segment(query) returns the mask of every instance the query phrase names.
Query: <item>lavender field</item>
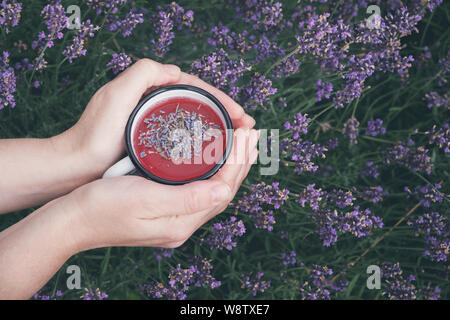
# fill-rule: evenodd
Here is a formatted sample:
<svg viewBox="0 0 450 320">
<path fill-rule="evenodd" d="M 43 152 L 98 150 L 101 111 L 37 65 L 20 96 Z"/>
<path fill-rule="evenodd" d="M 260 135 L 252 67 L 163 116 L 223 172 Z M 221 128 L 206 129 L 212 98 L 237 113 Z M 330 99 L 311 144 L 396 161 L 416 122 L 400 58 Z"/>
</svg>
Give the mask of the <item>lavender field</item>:
<svg viewBox="0 0 450 320">
<path fill-rule="evenodd" d="M 35 299 L 397 299 L 427 300 L 449 299 L 450 201 L 450 105 L 449 90 L 450 55 L 449 2 L 440 0 L 350 0 L 221 0 L 164 1 L 124 0 L 48 1 L 0 0 L 0 138 L 51 137 L 67 129 L 77 121 L 96 90 L 142 57 L 178 65 L 183 71 L 193 74 L 226 93 L 241 105 L 256 121 L 256 129 L 279 129 L 279 139 L 269 138 L 269 146 L 279 145 L 279 170 L 274 174 L 263 174 L 261 161 L 254 165 L 232 203 L 226 210 L 196 232 L 186 243 L 175 249 L 114 247 L 91 250 L 74 255 L 36 295 Z M 81 289 L 69 290 L 66 285 L 68 265 L 81 267 Z M 0 216 L 1 231 L 34 210 L 30 209 Z M 380 272 L 380 287 L 371 287 L 369 278 L 378 267 Z M 80 21 L 74 18 L 79 10 Z"/>
</svg>

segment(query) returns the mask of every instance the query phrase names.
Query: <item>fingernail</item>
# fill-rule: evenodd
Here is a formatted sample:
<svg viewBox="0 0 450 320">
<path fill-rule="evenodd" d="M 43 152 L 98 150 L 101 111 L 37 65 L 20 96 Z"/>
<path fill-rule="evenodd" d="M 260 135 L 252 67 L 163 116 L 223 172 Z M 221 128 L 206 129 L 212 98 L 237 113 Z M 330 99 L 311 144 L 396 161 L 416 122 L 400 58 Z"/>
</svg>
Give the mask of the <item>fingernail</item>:
<svg viewBox="0 0 450 320">
<path fill-rule="evenodd" d="M 229 186 L 225 183 L 220 183 L 212 188 L 211 192 L 212 194 L 212 200 L 214 204 L 217 204 L 222 202 L 231 200 L 231 192 Z"/>
<path fill-rule="evenodd" d="M 178 66 L 170 64 L 164 64 L 163 67 L 166 73 L 167 72 L 169 74 L 174 76 L 179 74 L 180 72 L 180 68 Z"/>
</svg>

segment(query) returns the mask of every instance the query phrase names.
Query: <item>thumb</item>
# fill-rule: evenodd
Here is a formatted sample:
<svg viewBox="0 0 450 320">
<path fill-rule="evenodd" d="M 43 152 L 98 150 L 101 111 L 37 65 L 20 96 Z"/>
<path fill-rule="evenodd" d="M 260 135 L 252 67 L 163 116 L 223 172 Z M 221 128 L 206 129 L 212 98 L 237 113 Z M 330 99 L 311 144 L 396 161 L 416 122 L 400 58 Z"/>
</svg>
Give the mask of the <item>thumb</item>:
<svg viewBox="0 0 450 320">
<path fill-rule="evenodd" d="M 167 190 L 161 190 L 160 202 L 168 215 L 174 215 L 191 214 L 212 208 L 222 203 L 231 201 L 232 195 L 231 188 L 225 182 L 219 181 L 208 180 L 206 181 L 199 181 L 179 186 L 167 186 Z"/>
</svg>

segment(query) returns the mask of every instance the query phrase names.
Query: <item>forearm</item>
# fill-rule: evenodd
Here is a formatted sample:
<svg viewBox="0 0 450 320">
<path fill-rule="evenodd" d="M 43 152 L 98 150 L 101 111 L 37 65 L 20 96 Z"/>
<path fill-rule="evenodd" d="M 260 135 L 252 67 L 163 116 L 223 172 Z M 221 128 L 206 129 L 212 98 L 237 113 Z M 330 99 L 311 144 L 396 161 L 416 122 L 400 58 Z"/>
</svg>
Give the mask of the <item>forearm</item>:
<svg viewBox="0 0 450 320">
<path fill-rule="evenodd" d="M 69 257 L 78 251 L 78 231 L 76 226 L 77 222 L 73 214 L 76 207 L 67 204 L 65 199 L 57 199 L 47 204 L 14 225 L 0 233 L 0 299 L 28 299 L 46 283 L 66 261 Z"/>
<path fill-rule="evenodd" d="M 101 175 L 101 170 L 95 167 L 95 161 L 89 161 L 87 154 L 70 139 L 70 130 L 61 135 L 47 139 L 0 139 L 0 213 L 9 212 L 41 204 L 67 193 L 79 186 L 95 179 Z"/>
</svg>

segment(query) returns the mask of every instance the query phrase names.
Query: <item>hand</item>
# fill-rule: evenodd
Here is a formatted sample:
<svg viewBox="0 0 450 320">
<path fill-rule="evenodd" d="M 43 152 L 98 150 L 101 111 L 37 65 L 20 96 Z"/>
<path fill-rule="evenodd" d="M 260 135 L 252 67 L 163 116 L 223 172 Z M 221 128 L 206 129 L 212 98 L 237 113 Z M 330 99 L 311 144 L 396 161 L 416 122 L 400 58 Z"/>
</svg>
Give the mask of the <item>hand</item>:
<svg viewBox="0 0 450 320">
<path fill-rule="evenodd" d="M 108 246 L 141 246 L 178 247 L 183 243 L 202 225 L 225 209 L 234 196 L 258 154 L 256 146 L 260 134 L 255 130 L 236 129 L 234 143 L 229 159 L 218 173 L 208 180 L 199 181 L 180 186 L 172 186 L 160 184 L 137 176 L 125 176 L 109 179 L 98 180 L 79 188 L 66 196 L 73 204 L 67 206 L 79 208 L 70 219 L 75 222 L 77 251 Z"/>
<path fill-rule="evenodd" d="M 250 128 L 254 126 L 255 122 L 250 116 L 246 115 L 242 107 L 221 91 L 205 83 L 197 77 L 181 72 L 177 66 L 171 65 L 164 65 L 148 59 L 141 59 L 110 82 L 105 85 L 97 91 L 90 101 L 80 119 L 75 126 L 62 135 L 65 144 L 67 139 L 71 140 L 71 144 L 81 147 L 86 158 L 84 166 L 95 166 L 99 176 L 113 164 L 122 157 L 125 151 L 125 129 L 129 116 L 141 98 L 158 87 L 173 84 L 189 84 L 202 88 L 215 96 L 225 107 L 230 115 L 235 128 L 243 127 Z"/>
<path fill-rule="evenodd" d="M 195 77 L 181 72 L 177 66 L 165 65 L 146 59 L 142 59 L 97 91 L 89 103 L 80 119 L 73 127 L 59 135 L 48 139 L 0 139 L 0 206 L 0 214 L 41 204 L 66 194 L 80 186 L 98 178 L 125 153 L 125 142 L 124 131 L 129 116 L 141 98 L 150 91 L 169 84 L 189 84 L 200 87 L 216 96 L 229 112 L 234 128 L 250 128 L 255 124 L 254 120 L 243 111 L 242 107 L 222 92 Z M 22 156 L 25 149 L 27 157 Z"/>
<path fill-rule="evenodd" d="M 85 185 L 60 198 L 51 201 L 23 219 L 0 233 L 0 299 L 26 299 L 42 287 L 71 256 L 81 251 L 104 246 L 145 246 L 176 247 L 185 242 L 196 229 L 223 210 L 233 197 L 257 156 L 258 152 L 255 146 L 258 139 L 257 131 L 252 130 L 249 138 L 243 139 L 248 145 L 240 143 L 236 137 L 244 137 L 249 130 L 237 129 L 235 133 L 235 142 L 229 159 L 219 172 L 210 179 L 179 186 L 171 186 L 159 184 L 138 176 L 128 176 L 99 180 Z"/>
</svg>

